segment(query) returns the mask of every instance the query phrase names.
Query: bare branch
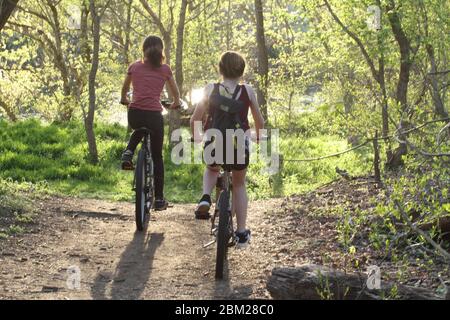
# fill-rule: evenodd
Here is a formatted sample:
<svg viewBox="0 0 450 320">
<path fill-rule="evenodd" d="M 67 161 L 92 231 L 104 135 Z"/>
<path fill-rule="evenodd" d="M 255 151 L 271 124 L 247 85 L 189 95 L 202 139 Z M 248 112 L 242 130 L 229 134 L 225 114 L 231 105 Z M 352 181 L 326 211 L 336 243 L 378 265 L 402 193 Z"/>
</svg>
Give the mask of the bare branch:
<svg viewBox="0 0 450 320">
<path fill-rule="evenodd" d="M 164 26 L 162 22 L 156 13 L 155 13 L 146 0 L 140 0 L 141 3 L 144 8 L 149 14 L 151 17 L 153 21 L 158 27 L 163 34 L 167 34 L 168 32 Z"/>
<path fill-rule="evenodd" d="M 17 5 L 17 8 L 25 13 L 33 15 L 45 21 L 50 25 L 52 26 L 53 25 L 49 18 L 42 14 L 38 12 L 32 10 L 26 9 L 22 7 L 19 5 Z"/>
<path fill-rule="evenodd" d="M 413 224 L 411 220 L 409 218 L 400 204 L 398 200 L 394 200 L 394 204 L 400 213 L 402 217 L 411 229 L 415 232 L 421 236 L 431 245 L 435 248 L 437 252 L 441 255 L 448 261 L 450 261 L 450 254 L 437 243 L 425 232 Z"/>
<path fill-rule="evenodd" d="M 329 4 L 328 0 L 324 0 L 325 5 L 336 23 L 340 25 L 344 32 L 354 40 L 360 49 L 367 63 L 371 70 L 373 76 L 379 83 L 380 79 L 380 75 L 378 71 L 376 69 L 373 61 L 370 57 L 364 45 L 359 37 L 346 26 L 335 13 L 331 7 L 331 5 Z"/>
</svg>

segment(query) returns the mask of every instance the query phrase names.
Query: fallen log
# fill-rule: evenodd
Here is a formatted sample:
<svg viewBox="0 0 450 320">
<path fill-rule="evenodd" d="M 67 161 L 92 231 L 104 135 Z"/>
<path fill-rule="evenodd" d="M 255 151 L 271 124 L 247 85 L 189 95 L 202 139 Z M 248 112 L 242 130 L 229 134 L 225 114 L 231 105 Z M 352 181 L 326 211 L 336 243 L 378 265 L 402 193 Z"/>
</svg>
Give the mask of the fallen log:
<svg viewBox="0 0 450 320">
<path fill-rule="evenodd" d="M 443 240 L 448 241 L 450 242 L 450 216 L 446 216 L 440 217 L 433 222 L 418 224 L 418 228 L 424 231 L 429 231 L 433 228 L 435 227 L 440 233 Z"/>
<path fill-rule="evenodd" d="M 381 286 L 379 290 L 369 290 L 366 285 L 367 279 L 367 275 L 360 273 L 346 273 L 318 265 L 305 265 L 297 268 L 275 268 L 268 280 L 267 284 L 267 288 L 273 298 L 281 300 L 319 300 L 323 299 L 344 300 L 378 300 L 389 299 L 412 300 L 443 300 L 443 298 L 432 291 L 428 289 L 402 285 L 384 281 L 381 281 Z"/>
</svg>

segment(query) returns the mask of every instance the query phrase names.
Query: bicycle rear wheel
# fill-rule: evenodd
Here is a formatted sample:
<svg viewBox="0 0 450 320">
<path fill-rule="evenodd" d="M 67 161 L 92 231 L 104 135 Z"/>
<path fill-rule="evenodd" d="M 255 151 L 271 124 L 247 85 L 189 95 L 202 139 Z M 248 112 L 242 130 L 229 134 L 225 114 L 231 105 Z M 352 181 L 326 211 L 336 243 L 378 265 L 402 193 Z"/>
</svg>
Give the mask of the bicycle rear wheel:
<svg viewBox="0 0 450 320">
<path fill-rule="evenodd" d="M 154 206 L 155 197 L 154 180 L 154 170 L 153 161 L 150 156 L 147 161 L 146 180 L 146 207 L 145 207 L 148 221 L 150 218 L 150 214 L 151 210 Z"/>
<path fill-rule="evenodd" d="M 145 153 L 143 149 L 139 151 L 135 174 L 136 187 L 135 189 L 136 195 L 135 199 L 136 203 L 135 212 L 136 227 L 138 231 L 143 231 L 146 221 L 147 213 L 147 206 L 146 202 L 147 198 L 146 191 L 146 181 L 145 158 Z"/>
<path fill-rule="evenodd" d="M 224 269 L 226 258 L 227 260 L 228 245 L 231 237 L 229 225 L 230 225 L 231 221 L 230 222 L 231 215 L 229 211 L 229 206 L 230 194 L 228 190 L 223 190 L 220 195 L 218 200 L 219 214 L 219 219 L 217 237 L 216 269 L 215 278 L 218 279 L 224 279 Z"/>
</svg>

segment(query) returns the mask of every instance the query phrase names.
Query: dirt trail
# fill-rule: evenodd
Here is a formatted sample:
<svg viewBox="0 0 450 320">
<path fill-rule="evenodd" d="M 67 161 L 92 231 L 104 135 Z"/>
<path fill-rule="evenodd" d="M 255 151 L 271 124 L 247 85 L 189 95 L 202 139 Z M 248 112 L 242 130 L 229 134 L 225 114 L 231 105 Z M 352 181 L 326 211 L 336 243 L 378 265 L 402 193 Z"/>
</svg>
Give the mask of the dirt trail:
<svg viewBox="0 0 450 320">
<path fill-rule="evenodd" d="M 276 241 L 270 241 L 271 247 L 266 246 L 272 227 L 266 220 L 266 212 L 281 206 L 279 199 L 251 203 L 249 223 L 253 233 L 252 245 L 246 250 L 231 250 L 229 261 L 230 269 L 229 281 L 214 281 L 214 268 L 215 246 L 205 249 L 201 245 L 211 240 L 208 222 L 196 221 L 193 216 L 194 205 L 177 205 L 164 212 L 153 213 L 147 232 L 136 233 L 133 216 L 135 207 L 129 203 L 67 198 L 50 198 L 37 204 L 39 213 L 31 232 L 16 238 L 0 241 L 0 299 L 198 299 L 271 298 L 265 288 L 265 282 L 271 269 L 275 266 L 272 249 L 276 248 Z M 78 266 L 81 272 L 81 289 L 71 291 L 66 284 L 69 266 Z"/>
</svg>

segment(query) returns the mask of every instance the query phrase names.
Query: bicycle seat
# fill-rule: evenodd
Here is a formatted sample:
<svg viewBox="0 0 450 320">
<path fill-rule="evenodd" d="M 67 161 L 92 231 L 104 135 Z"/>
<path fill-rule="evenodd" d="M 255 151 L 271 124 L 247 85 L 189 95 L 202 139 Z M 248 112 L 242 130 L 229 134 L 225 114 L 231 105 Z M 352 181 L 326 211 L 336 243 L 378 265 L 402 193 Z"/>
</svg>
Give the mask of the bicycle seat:
<svg viewBox="0 0 450 320">
<path fill-rule="evenodd" d="M 141 132 L 146 134 L 150 134 L 151 132 L 152 131 L 148 128 L 145 127 L 139 128 L 133 131 L 137 132 Z"/>
</svg>

